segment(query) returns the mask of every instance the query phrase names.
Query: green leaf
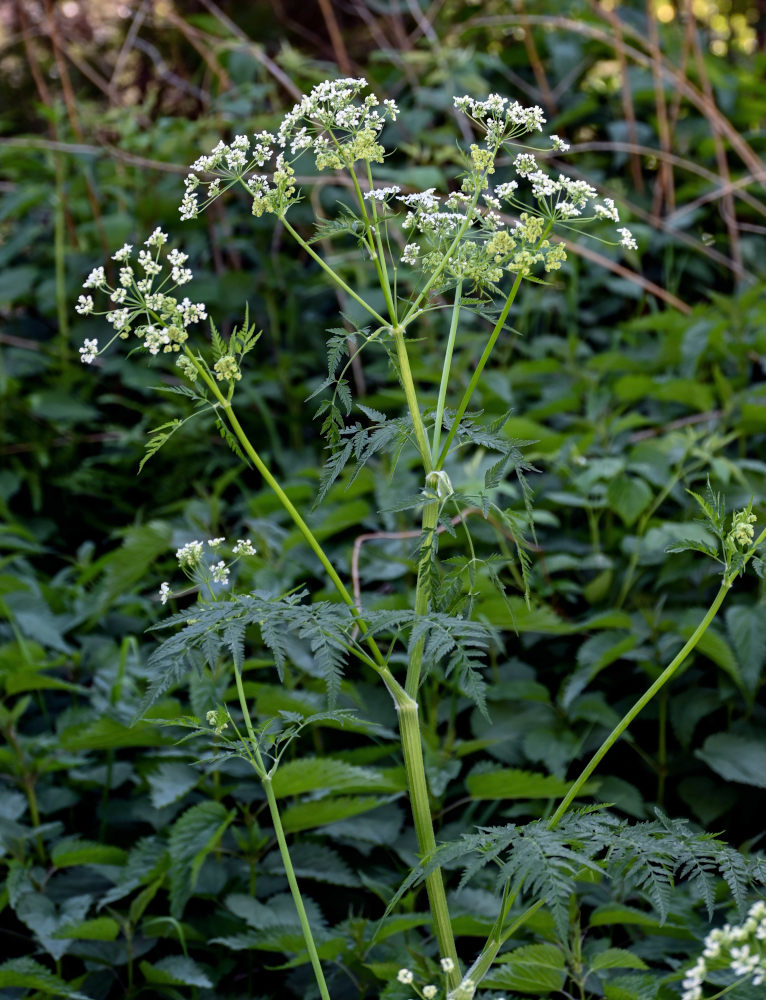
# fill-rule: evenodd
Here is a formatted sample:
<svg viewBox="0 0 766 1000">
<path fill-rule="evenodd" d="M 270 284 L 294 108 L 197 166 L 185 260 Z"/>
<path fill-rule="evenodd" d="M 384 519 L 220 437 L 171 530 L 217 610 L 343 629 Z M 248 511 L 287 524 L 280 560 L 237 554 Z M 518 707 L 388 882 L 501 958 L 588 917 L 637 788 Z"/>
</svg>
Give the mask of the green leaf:
<svg viewBox="0 0 766 1000">
<path fill-rule="evenodd" d="M 161 763 L 158 768 L 147 777 L 150 789 L 150 798 L 153 806 L 158 809 L 173 803 L 184 797 L 199 781 L 200 775 L 198 771 L 186 764 L 175 761 Z"/>
<path fill-rule="evenodd" d="M 605 984 L 604 989 L 604 996 L 609 1000 L 657 1000 L 659 985 L 659 981 L 656 975 L 648 973 L 643 974 L 636 973 L 622 976 Z"/>
<path fill-rule="evenodd" d="M 570 782 L 556 777 L 518 769 L 499 769 L 489 772 L 474 772 L 467 777 L 466 784 L 467 790 L 473 799 L 488 800 L 549 798 L 563 796 L 569 791 Z M 589 794 L 594 788 L 593 784 L 582 787 L 581 795 Z"/>
<path fill-rule="evenodd" d="M 271 784 L 278 799 L 317 790 L 338 791 L 382 791 L 386 792 L 403 791 L 407 788 L 403 773 L 400 781 L 373 769 L 355 766 L 344 761 L 325 757 L 305 757 L 279 765 Z"/>
<path fill-rule="evenodd" d="M 721 732 L 708 737 L 701 750 L 695 751 L 696 756 L 703 760 L 708 766 L 727 781 L 734 781 L 766 789 L 766 740 L 759 739 Z"/>
<path fill-rule="evenodd" d="M 565 963 L 563 954 L 559 948 L 551 944 L 533 944 L 518 948 L 501 956 L 497 964 L 483 982 L 492 988 L 514 990 L 535 995 L 545 995 L 562 988 L 565 978 Z"/>
<path fill-rule="evenodd" d="M 64 730 L 59 737 L 62 748 L 69 750 L 101 750 L 132 747 L 160 746 L 171 743 L 172 739 L 166 735 L 156 726 L 144 723 L 128 726 L 108 716 L 104 715 L 84 725 L 74 725 Z"/>
<path fill-rule="evenodd" d="M 162 984 L 176 984 L 209 989 L 213 987 L 213 983 L 208 976 L 196 962 L 186 956 L 168 956 L 153 964 L 144 961 L 140 963 L 140 968 L 148 982 Z"/>
<path fill-rule="evenodd" d="M 725 619 L 728 634 L 736 652 L 741 676 L 746 688 L 751 695 L 757 690 L 763 667 L 766 662 L 766 606 L 762 604 L 754 605 L 738 605 L 730 607 L 726 612 Z"/>
<path fill-rule="evenodd" d="M 219 803 L 212 801 L 204 801 L 188 808 L 172 827 L 169 838 L 170 864 L 170 903 L 171 915 L 178 919 L 182 916 L 183 910 L 195 887 L 199 871 L 207 855 L 215 848 L 224 832 L 235 816 L 234 810 L 228 811 Z"/>
<path fill-rule="evenodd" d="M 115 941 L 120 932 L 120 925 L 111 917 L 97 917 L 77 923 L 64 925 L 57 930 L 53 936 L 59 938 L 101 941 Z"/>
<path fill-rule="evenodd" d="M 65 997 L 71 1000 L 92 1000 L 88 996 L 72 988 L 62 979 L 33 959 L 24 957 L 10 960 L 0 965 L 0 988 L 11 988 L 32 990 L 56 997 Z"/>
<path fill-rule="evenodd" d="M 594 971 L 617 968 L 625 968 L 643 970 L 648 968 L 645 962 L 638 956 L 631 952 L 621 948 L 607 948 L 606 950 L 596 955 L 590 963 L 590 969 Z"/>
<path fill-rule="evenodd" d="M 51 853 L 51 859 L 56 867 L 61 868 L 90 864 L 123 865 L 128 854 L 122 849 L 99 844 L 95 842 L 71 838 L 56 844 Z"/>
<path fill-rule="evenodd" d="M 345 820 L 376 808 L 391 800 L 387 798 L 370 796 L 347 796 L 296 804 L 285 809 L 282 815 L 282 823 L 286 832 L 293 833 L 326 825 L 341 820 Z"/>
<path fill-rule="evenodd" d="M 607 500 L 611 509 L 617 513 L 627 527 L 631 526 L 650 504 L 653 494 L 645 480 L 622 473 L 611 479 L 607 489 Z"/>
</svg>

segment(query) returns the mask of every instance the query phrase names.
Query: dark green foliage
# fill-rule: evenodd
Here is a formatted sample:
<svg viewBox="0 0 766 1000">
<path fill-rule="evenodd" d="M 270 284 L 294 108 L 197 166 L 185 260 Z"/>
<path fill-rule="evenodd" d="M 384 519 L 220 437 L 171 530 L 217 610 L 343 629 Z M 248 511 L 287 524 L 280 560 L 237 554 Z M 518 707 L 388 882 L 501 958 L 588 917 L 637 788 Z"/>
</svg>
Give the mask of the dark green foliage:
<svg viewBox="0 0 766 1000">
<path fill-rule="evenodd" d="M 523 886 L 508 923 L 540 894 L 547 902 L 506 941 L 486 988 L 512 994 L 673 1000 L 713 921 L 733 920 L 763 888 L 765 618 L 762 580 L 740 575 L 708 640 L 604 762 L 578 801 L 615 804 L 569 816 L 553 831 L 545 824 L 555 800 L 620 716 L 688 638 L 714 592 L 725 546 L 732 512 L 748 507 L 763 520 L 765 489 L 763 198 L 749 178 L 759 171 L 763 53 L 712 55 L 710 26 L 698 20 L 702 61 L 687 60 L 679 24 L 659 24 L 665 86 L 655 90 L 643 3 L 617 4 L 629 66 L 618 80 L 615 27 L 590 3 L 515 6 L 490 0 L 482 6 L 446 2 L 416 19 L 411 5 L 332 6 L 352 65 L 407 110 L 390 130 L 395 151 L 379 172 L 407 189 L 445 188 L 457 162 L 452 93 L 499 93 L 544 104 L 552 128 L 580 148 L 571 163 L 626 211 L 641 247 L 622 274 L 572 253 L 563 271 L 519 296 L 446 466 L 459 490 L 440 507 L 438 536 L 416 533 L 424 486 L 386 350 L 388 342 L 269 221 L 252 219 L 247 201 L 172 233 L 190 255 L 199 293 L 217 322 L 211 349 L 243 362 L 237 404 L 254 442 L 304 513 L 321 498 L 310 520 L 346 580 L 356 539 L 362 612 L 399 678 L 410 646 L 424 639 L 422 724 L 429 781 L 463 958 L 470 961 L 497 916 L 498 886 Z M 26 25 L 14 21 L 3 49 L 0 214 L 0 546 L 0 993 L 9 1000 L 313 996 L 304 949 L 262 794 L 233 726 L 217 734 L 205 714 L 235 704 L 230 663 L 238 663 L 263 749 L 281 755 L 275 784 L 334 1000 L 410 996 L 394 976 L 407 963 L 428 983 L 439 975 L 418 872 L 399 893 L 396 912 L 379 918 L 416 861 L 394 708 L 354 650 L 367 650 L 347 608 L 332 602 L 322 569 L 251 468 L 229 429 L 171 366 L 114 348 L 93 370 L 78 364 L 76 347 L 95 330 L 72 310 L 83 276 L 125 240 L 140 244 L 155 225 L 175 226 L 183 169 L 222 136 L 274 127 L 299 92 L 326 76 L 342 55 L 310 6 L 224 3 L 221 8 L 256 45 L 243 44 L 211 7 L 172 23 L 155 4 L 140 24 L 106 14 L 107 33 L 92 35 L 87 5 Z M 202 605 L 185 593 L 165 619 L 156 589 L 176 572 L 171 552 L 186 539 L 252 536 L 259 555 L 237 566 L 239 598 Z M 351 210 L 331 218 L 340 190 L 326 174 L 315 205 L 296 205 L 294 223 L 355 287 L 371 295 Z M 447 320 L 438 293 L 408 333 L 425 420 L 432 421 Z M 464 301 L 448 401 L 468 383 L 497 312 L 481 299 Z M 55 26 L 76 97 L 76 121 L 62 99 L 50 30 Z M 409 612 L 417 565 L 429 564 L 430 611 Z M 672 177 L 656 109 L 670 111 Z M 138 35 L 106 93 L 131 22 Z M 37 58 L 52 101 L 35 92 L 31 58 Z M 719 171 L 717 122 L 723 126 L 727 176 Z M 318 419 L 311 425 L 303 400 L 320 394 Z M 705 89 L 708 74 L 717 108 L 693 98 Z M 399 269 L 397 293 L 408 296 L 406 268 Z M 329 218 L 315 231 L 312 206 Z"/>
</svg>

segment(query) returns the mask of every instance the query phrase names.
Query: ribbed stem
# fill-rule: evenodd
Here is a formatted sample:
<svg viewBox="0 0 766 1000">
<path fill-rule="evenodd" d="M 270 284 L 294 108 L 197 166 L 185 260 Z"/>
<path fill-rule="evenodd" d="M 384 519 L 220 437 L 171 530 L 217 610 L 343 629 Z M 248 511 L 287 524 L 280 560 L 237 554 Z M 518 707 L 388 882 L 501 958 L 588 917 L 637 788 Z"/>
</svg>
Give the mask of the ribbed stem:
<svg viewBox="0 0 766 1000">
<path fill-rule="evenodd" d="M 411 807 L 420 855 L 425 861 L 432 855 L 436 847 L 423 760 L 417 701 L 410 697 L 405 704 L 398 706 L 399 722 L 405 765 L 407 773 Z M 437 868 L 426 877 L 425 881 L 434 928 L 441 956 L 451 958 L 453 963 L 453 971 L 447 974 L 448 986 L 453 989 L 460 981 L 460 969 L 441 870 Z"/>
</svg>

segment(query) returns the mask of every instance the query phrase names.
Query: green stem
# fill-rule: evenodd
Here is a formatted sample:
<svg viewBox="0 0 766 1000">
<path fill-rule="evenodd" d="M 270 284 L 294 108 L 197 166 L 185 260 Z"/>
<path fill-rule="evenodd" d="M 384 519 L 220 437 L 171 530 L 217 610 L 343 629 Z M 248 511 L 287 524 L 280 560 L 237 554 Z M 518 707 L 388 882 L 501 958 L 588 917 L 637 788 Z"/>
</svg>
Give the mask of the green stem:
<svg viewBox="0 0 766 1000">
<path fill-rule="evenodd" d="M 331 278 L 334 282 L 369 313 L 381 326 L 387 327 L 391 324 L 386 320 L 347 284 L 301 236 L 291 225 L 283 215 L 280 220 L 286 229 L 301 246 L 319 265 Z"/>
<path fill-rule="evenodd" d="M 524 277 L 523 273 L 519 271 L 516 276 L 500 315 L 496 323 L 467 388 L 464 392 L 459 404 L 450 430 L 435 466 L 437 470 L 442 468 L 449 452 L 449 448 L 480 379 L 481 375 L 504 325 Z M 547 237 L 554 224 L 548 221 L 535 247 L 539 247 Z"/>
<path fill-rule="evenodd" d="M 396 325 L 396 310 L 391 294 L 390 284 L 385 266 L 385 260 L 377 223 L 377 211 L 374 199 L 372 199 L 372 205 L 373 221 L 371 222 L 364 200 L 364 196 L 362 192 L 352 163 L 348 168 L 365 225 L 368 243 L 368 248 L 377 272 L 378 280 L 386 302 L 392 324 Z M 372 176 L 369 161 L 367 161 L 367 172 L 370 190 L 373 188 Z"/>
<path fill-rule="evenodd" d="M 431 548 L 438 523 L 439 501 L 431 501 L 425 505 L 422 515 L 422 540 L 418 567 L 414 611 L 417 616 L 427 615 L 431 594 L 430 577 Z M 425 640 L 424 636 L 413 647 L 409 659 L 405 687 L 407 693 L 412 699 L 417 699 Z"/>
<path fill-rule="evenodd" d="M 397 352 L 400 376 L 408 406 L 418 447 L 426 474 L 432 470 L 431 453 L 418 402 L 417 395 L 411 370 L 402 326 L 395 326 L 392 330 Z"/>
<path fill-rule="evenodd" d="M 411 696 L 404 705 L 397 706 L 403 752 L 408 781 L 411 807 L 420 855 L 424 862 L 428 861 L 436 849 L 436 844 L 424 767 L 417 701 Z M 437 868 L 426 877 L 425 882 L 436 936 L 441 956 L 452 958 L 453 971 L 447 974 L 448 985 L 453 988 L 460 983 L 460 968 L 441 870 Z"/>
<path fill-rule="evenodd" d="M 456 285 L 451 322 L 443 364 L 435 418 L 431 450 L 432 460 L 436 464 L 439 453 L 443 414 L 446 400 L 447 388 L 451 371 L 451 364 L 459 319 L 462 287 L 462 282 L 460 279 Z"/>
<path fill-rule="evenodd" d="M 461 420 L 469 404 L 471 398 L 504 324 L 524 276 L 519 272 L 516 277 L 505 304 L 467 388 L 464 392 L 456 411 L 450 430 L 435 465 L 438 470 L 442 468 L 448 454 L 450 446 L 458 429 Z"/>
<path fill-rule="evenodd" d="M 714 619 L 731 587 L 730 577 L 726 573 L 720 588 L 710 607 L 690 638 L 662 673 L 624 716 L 607 737 L 570 788 L 567 794 L 549 820 L 549 828 L 555 828 L 590 776 L 607 753 L 622 735 L 633 720 L 672 677 L 696 646 Z"/>
<path fill-rule="evenodd" d="M 276 835 L 283 864 L 309 956 L 320 993 L 324 1000 L 330 1000 L 330 996 L 321 966 L 305 908 L 292 864 L 282 825 L 278 807 L 272 785 L 271 777 L 267 775 L 262 781 Z"/>
<path fill-rule="evenodd" d="M 260 753 L 245 694 L 240 672 L 235 663 L 234 670 L 235 682 L 239 700 L 252 750 L 251 759 L 265 792 L 285 872 L 299 920 L 303 936 L 322 1000 L 330 1000 L 330 996 L 326 983 L 308 918 L 297 881 L 288 848 L 275 795 L 273 790 L 271 773 L 267 772 Z"/>
<path fill-rule="evenodd" d="M 541 907 L 545 904 L 545 898 L 538 900 L 517 917 L 510 926 L 503 930 L 503 924 L 507 916 L 507 912 L 513 901 L 512 899 L 505 905 L 484 946 L 479 956 L 465 974 L 465 978 L 470 978 L 476 986 L 480 984 L 492 965 L 502 945 Z"/>
</svg>

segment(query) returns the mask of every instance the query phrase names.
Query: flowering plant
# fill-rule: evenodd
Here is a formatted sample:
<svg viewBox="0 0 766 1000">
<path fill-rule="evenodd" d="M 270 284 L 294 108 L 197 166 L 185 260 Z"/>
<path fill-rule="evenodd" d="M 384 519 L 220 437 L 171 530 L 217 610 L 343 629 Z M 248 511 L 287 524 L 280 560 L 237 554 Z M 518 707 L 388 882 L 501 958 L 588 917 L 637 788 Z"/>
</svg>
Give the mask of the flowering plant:
<svg viewBox="0 0 766 1000">
<path fill-rule="evenodd" d="M 402 388 L 407 416 L 392 418 L 360 405 L 370 425 L 345 425 L 353 403 L 341 360 L 352 350 L 346 330 L 329 341 L 327 394 L 318 407 L 331 455 L 321 476 L 320 501 L 353 458 L 358 470 L 386 448 L 396 457 L 408 447 L 422 468 L 422 491 L 401 505 L 419 512 L 421 527 L 414 598 L 409 610 L 367 611 L 353 598 L 321 543 L 250 440 L 235 409 L 235 389 L 246 374 L 245 358 L 258 339 L 248 319 L 225 340 L 212 326 L 210 346 L 191 341 L 187 330 L 207 319 L 207 306 L 173 294 L 193 279 L 184 252 L 165 249 L 169 237 L 156 228 L 135 257 L 129 244 L 113 255 L 120 267 L 117 287 L 111 288 L 101 267 L 94 268 L 84 286 L 107 294 L 111 305 L 103 313 L 115 339 L 130 340 L 151 355 L 175 354 L 182 394 L 214 415 L 227 441 L 272 489 L 324 569 L 341 603 L 311 601 L 306 593 L 225 594 L 232 566 L 219 556 L 220 537 L 206 543 L 190 542 L 176 552 L 180 567 L 199 589 L 200 603 L 192 618 L 184 611 L 168 620 L 181 630 L 157 649 L 149 698 L 156 697 L 183 673 L 183 650 L 199 650 L 213 666 L 223 645 L 230 653 L 239 707 L 212 706 L 205 721 L 188 717 L 179 722 L 200 733 L 213 731 L 219 746 L 248 760 L 263 785 L 313 971 L 323 999 L 330 995 L 271 786 L 284 749 L 309 720 L 288 715 L 257 726 L 241 676 L 246 628 L 258 627 L 281 675 L 290 656 L 289 633 L 308 639 L 332 703 L 350 657 L 382 682 L 396 708 L 420 860 L 405 886 L 425 882 L 437 951 L 427 971 L 442 971 L 450 1000 L 468 1000 L 486 977 L 508 940 L 546 903 L 564 940 L 566 915 L 579 864 L 599 873 L 618 863 L 625 884 L 644 885 L 646 864 L 671 875 L 688 870 L 694 839 L 666 822 L 635 833 L 635 854 L 613 851 L 614 821 L 567 813 L 592 771 L 645 705 L 673 675 L 705 633 L 735 579 L 756 556 L 766 532 L 755 539 L 750 509 L 737 513 L 731 526 L 716 495 L 697 499 L 718 538 L 718 547 L 688 542 L 723 564 L 723 585 L 705 618 L 677 656 L 611 732 L 550 817 L 541 824 L 483 832 L 446 848 L 451 862 L 470 854 L 499 861 L 501 873 L 496 919 L 486 942 L 465 972 L 460 962 L 444 882 L 444 849 L 437 849 L 424 761 L 419 702 L 424 677 L 438 666 L 485 712 L 482 660 L 493 635 L 485 623 L 470 620 L 472 559 L 444 585 L 437 574 L 440 530 L 451 526 L 450 511 L 469 501 L 511 528 L 521 586 L 528 601 L 532 500 L 520 445 L 502 434 L 504 420 L 483 426 L 467 409 L 524 281 L 543 282 L 566 262 L 566 246 L 555 233 L 594 227 L 600 238 L 620 221 L 617 206 L 587 182 L 549 173 L 543 162 L 550 152 L 567 152 L 567 142 L 554 134 L 545 148 L 529 144 L 545 126 L 544 113 L 493 94 L 483 100 L 458 96 L 454 106 L 480 134 L 462 155 L 462 171 L 452 192 L 408 191 L 395 184 L 376 185 L 375 168 L 385 159 L 384 128 L 400 114 L 396 104 L 367 93 L 364 79 L 324 81 L 295 106 L 274 134 L 239 135 L 193 162 L 180 206 L 181 220 L 194 219 L 232 187 L 243 190 L 255 216 L 272 215 L 310 259 L 366 314 L 372 326 L 354 331 L 361 350 L 376 346 L 387 353 Z M 316 171 L 339 171 L 345 175 L 354 199 L 316 227 L 322 239 L 350 238 L 374 270 L 384 305 L 380 308 L 354 289 L 287 217 L 299 198 L 294 163 L 309 156 Z M 424 399 L 412 374 L 413 329 L 424 314 L 445 305 L 450 315 L 436 400 Z M 490 318 L 491 330 L 467 386 L 455 393 L 451 361 L 463 318 L 470 311 Z M 460 468 L 455 456 L 470 444 L 496 454 L 478 496 L 452 483 Z M 518 478 L 522 510 L 499 507 L 497 486 L 511 471 Z M 713 850 L 706 840 L 707 867 L 699 867 L 700 879 L 717 869 L 734 879 L 723 844 Z M 179 418 L 155 430 L 147 449 L 147 459 L 186 421 Z M 82 361 L 91 365 L 103 350 L 90 338 L 80 350 Z M 621 226 L 613 243 L 633 252 L 638 247 L 629 230 Z M 254 554 L 250 539 L 238 541 L 231 552 L 237 558 Z M 78 301 L 77 312 L 98 315 L 91 293 Z M 163 605 L 174 596 L 168 581 L 159 590 Z M 398 983 L 412 984 L 415 973 L 402 968 Z M 434 997 L 436 986 L 428 981 L 420 995 Z M 541 865 L 556 874 L 545 881 Z M 512 176 L 495 184 L 499 171 Z"/>
</svg>

